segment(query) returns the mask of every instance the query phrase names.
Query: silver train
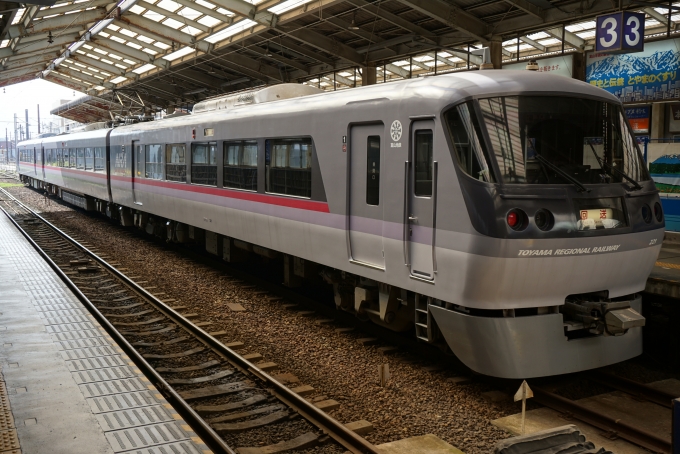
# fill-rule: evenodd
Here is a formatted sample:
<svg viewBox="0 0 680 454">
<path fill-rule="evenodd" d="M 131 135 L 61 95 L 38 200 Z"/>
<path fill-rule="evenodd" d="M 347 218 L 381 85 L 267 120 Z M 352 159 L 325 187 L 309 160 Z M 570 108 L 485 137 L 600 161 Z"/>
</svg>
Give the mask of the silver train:
<svg viewBox="0 0 680 454">
<path fill-rule="evenodd" d="M 573 79 L 530 72 L 496 70 L 443 75 L 326 93 L 301 85 L 281 85 L 198 103 L 190 115 L 21 142 L 17 167 L 24 181 L 58 195 L 69 202 L 177 242 L 204 242 L 207 250 L 235 263 L 254 253 L 282 262 L 286 285 L 296 286 L 320 277 L 333 286 L 337 308 L 397 331 L 413 331 L 420 340 L 449 347 L 462 362 L 478 373 L 507 378 L 526 378 L 568 373 L 617 363 L 642 353 L 642 318 L 640 294 L 661 248 L 665 220 L 658 196 L 618 100 L 601 89 Z"/>
</svg>

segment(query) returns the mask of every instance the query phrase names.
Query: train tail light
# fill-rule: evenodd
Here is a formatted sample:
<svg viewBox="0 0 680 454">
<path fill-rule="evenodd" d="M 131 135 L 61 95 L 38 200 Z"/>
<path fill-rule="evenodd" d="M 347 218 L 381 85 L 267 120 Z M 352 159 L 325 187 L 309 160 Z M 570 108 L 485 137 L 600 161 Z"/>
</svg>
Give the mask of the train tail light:
<svg viewBox="0 0 680 454">
<path fill-rule="evenodd" d="M 641 212 L 644 222 L 648 224 L 651 223 L 652 219 L 652 211 L 648 204 L 644 204 L 642 207 Z"/>
<path fill-rule="evenodd" d="M 506 217 L 506 222 L 510 228 L 516 231 L 520 231 L 525 229 L 527 225 L 527 217 L 526 213 L 522 210 L 517 208 L 511 210 Z"/>
</svg>

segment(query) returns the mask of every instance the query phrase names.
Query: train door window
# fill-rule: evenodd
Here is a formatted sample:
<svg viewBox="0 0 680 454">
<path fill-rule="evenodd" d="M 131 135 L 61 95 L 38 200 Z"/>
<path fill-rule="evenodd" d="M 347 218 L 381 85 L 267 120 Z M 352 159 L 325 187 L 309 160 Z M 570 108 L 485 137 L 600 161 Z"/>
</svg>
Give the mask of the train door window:
<svg viewBox="0 0 680 454">
<path fill-rule="evenodd" d="M 145 145 L 145 163 L 146 161 L 145 174 L 146 178 L 155 179 L 159 180 L 163 178 L 162 146 L 154 144 L 152 145 Z"/>
<path fill-rule="evenodd" d="M 168 144 L 166 147 L 166 179 L 170 181 L 182 182 L 186 182 L 186 177 L 185 144 Z"/>
<path fill-rule="evenodd" d="M 278 139 L 266 140 L 265 145 L 266 179 L 266 188 L 267 192 L 311 198 L 312 152 L 312 138 L 295 138 L 293 139 Z"/>
<path fill-rule="evenodd" d="M 472 177 L 481 181 L 489 182 L 493 182 L 487 157 L 487 152 L 483 145 L 484 142 L 480 140 L 480 130 L 479 123 L 475 114 L 473 104 L 469 102 L 460 105 L 449 110 L 445 115 L 445 119 L 448 126 L 453 145 L 456 158 L 462 170 Z"/>
<path fill-rule="evenodd" d="M 136 145 L 136 150 L 134 150 L 135 155 L 135 170 L 136 174 L 135 177 L 143 177 L 145 174 L 145 154 L 143 145 Z"/>
<path fill-rule="evenodd" d="M 94 171 L 104 171 L 106 162 L 105 151 L 105 147 L 94 147 Z"/>
<path fill-rule="evenodd" d="M 367 141 L 367 172 L 366 195 L 366 204 L 375 206 L 379 205 L 380 199 L 380 136 L 368 136 Z"/>
<path fill-rule="evenodd" d="M 74 148 L 70 148 L 69 151 L 70 158 L 69 163 L 69 167 L 75 168 L 76 166 L 77 150 Z"/>
<path fill-rule="evenodd" d="M 224 142 L 224 187 L 252 190 L 257 191 L 257 165 L 258 145 L 256 141 L 237 141 L 233 142 Z"/>
<path fill-rule="evenodd" d="M 192 144 L 191 182 L 192 183 L 213 186 L 217 186 L 217 173 L 216 150 L 216 142 L 210 142 L 206 143 L 196 143 Z"/>
<path fill-rule="evenodd" d="M 94 159 L 93 150 L 91 147 L 87 147 L 86 149 L 85 147 L 85 169 L 88 170 L 94 170 Z"/>
<path fill-rule="evenodd" d="M 415 134 L 414 161 L 415 168 L 414 189 L 414 195 L 422 197 L 428 197 L 432 196 L 433 155 L 433 134 L 432 130 L 418 130 Z"/>
</svg>

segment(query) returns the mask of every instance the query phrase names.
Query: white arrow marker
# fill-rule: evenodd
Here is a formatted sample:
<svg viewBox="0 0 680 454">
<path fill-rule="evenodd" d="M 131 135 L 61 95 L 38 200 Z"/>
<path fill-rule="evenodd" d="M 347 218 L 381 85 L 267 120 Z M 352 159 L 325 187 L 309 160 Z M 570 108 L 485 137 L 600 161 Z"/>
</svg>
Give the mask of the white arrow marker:
<svg viewBox="0 0 680 454">
<path fill-rule="evenodd" d="M 514 401 L 516 402 L 521 400 L 522 402 L 521 432 L 523 436 L 525 433 L 525 422 L 526 404 L 526 400 L 533 397 L 533 393 L 525 379 L 521 385 L 519 389 L 514 396 Z"/>
</svg>

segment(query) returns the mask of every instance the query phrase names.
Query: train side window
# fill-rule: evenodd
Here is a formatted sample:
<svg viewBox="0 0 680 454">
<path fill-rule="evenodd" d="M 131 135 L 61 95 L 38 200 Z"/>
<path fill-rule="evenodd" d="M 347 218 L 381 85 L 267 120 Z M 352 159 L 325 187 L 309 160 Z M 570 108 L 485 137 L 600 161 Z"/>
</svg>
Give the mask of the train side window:
<svg viewBox="0 0 680 454">
<path fill-rule="evenodd" d="M 84 169 L 84 162 L 85 164 L 84 155 L 84 149 L 82 148 L 78 148 L 77 151 L 77 168 L 80 169 Z"/>
<path fill-rule="evenodd" d="M 278 139 L 266 140 L 265 144 L 266 180 L 266 188 L 267 192 L 311 198 L 312 177 L 312 138 L 294 138 L 292 139 Z"/>
<path fill-rule="evenodd" d="M 375 206 L 379 205 L 380 197 L 380 136 L 369 136 L 367 139 L 367 172 L 366 195 L 366 204 Z"/>
<path fill-rule="evenodd" d="M 192 143 L 192 150 L 191 173 L 191 183 L 214 186 L 217 186 L 217 173 L 216 150 L 216 142 L 209 142 L 205 143 Z"/>
<path fill-rule="evenodd" d="M 481 181 L 490 182 L 494 182 L 487 159 L 488 154 L 483 144 L 480 133 L 481 129 L 474 111 L 474 107 L 472 102 L 467 102 L 451 109 L 445 114 L 445 118 L 453 145 L 456 158 L 462 170 L 472 177 Z"/>
<path fill-rule="evenodd" d="M 166 179 L 170 181 L 181 182 L 186 182 L 186 170 L 185 151 L 186 149 L 185 144 L 168 144 L 166 147 L 166 163 L 165 167 L 166 171 Z"/>
<path fill-rule="evenodd" d="M 146 164 L 145 169 L 145 177 L 158 180 L 163 179 L 163 175 L 162 146 L 158 144 L 153 144 L 151 145 L 145 145 L 145 160 Z"/>
<path fill-rule="evenodd" d="M 257 141 L 234 141 L 234 142 L 224 142 L 224 187 L 250 190 L 257 191 L 257 178 L 258 146 Z"/>
<path fill-rule="evenodd" d="M 433 134 L 432 130 L 417 130 L 415 133 L 414 164 L 415 164 L 414 170 L 415 174 L 414 183 L 414 192 L 415 196 L 428 197 L 432 196 L 433 191 L 432 187 L 433 179 Z"/>
<path fill-rule="evenodd" d="M 69 167 L 74 168 L 76 167 L 76 157 L 77 159 L 76 153 L 76 149 L 74 148 L 70 148 L 69 151 Z"/>
<path fill-rule="evenodd" d="M 106 163 L 105 151 L 105 147 L 94 147 L 94 171 L 104 171 Z"/>
<path fill-rule="evenodd" d="M 85 169 L 88 170 L 94 170 L 94 161 L 93 150 L 91 147 L 87 147 L 86 149 L 85 147 Z"/>
</svg>

